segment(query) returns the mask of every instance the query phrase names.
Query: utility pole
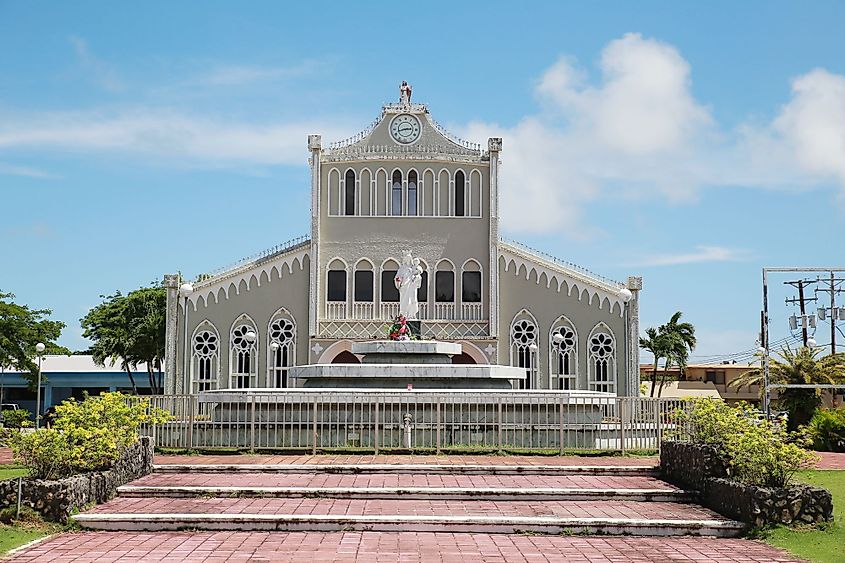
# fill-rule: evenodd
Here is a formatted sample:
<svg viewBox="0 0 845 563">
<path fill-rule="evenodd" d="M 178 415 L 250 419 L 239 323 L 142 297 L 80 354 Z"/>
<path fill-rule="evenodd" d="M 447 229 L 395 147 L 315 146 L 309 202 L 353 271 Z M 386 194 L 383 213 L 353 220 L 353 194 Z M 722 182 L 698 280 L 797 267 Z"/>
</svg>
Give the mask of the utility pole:
<svg viewBox="0 0 845 563">
<path fill-rule="evenodd" d="M 827 320 L 831 325 L 831 354 L 836 354 L 836 341 L 837 321 L 845 321 L 845 315 L 841 315 L 842 311 L 836 309 L 836 294 L 844 290 L 841 287 L 845 279 L 842 277 L 837 278 L 832 270 L 828 279 L 819 278 L 819 287 L 815 290 L 818 292 L 829 293 L 829 308 L 826 313 Z M 824 308 L 820 308 L 818 313 L 822 313 Z"/>
<path fill-rule="evenodd" d="M 800 320 L 802 331 L 802 339 L 804 348 L 808 346 L 808 340 L 809 336 L 808 331 L 808 324 L 806 314 L 806 303 L 812 301 L 816 301 L 816 298 L 805 298 L 804 292 L 805 286 L 815 282 L 812 280 L 806 280 L 802 279 L 800 280 L 783 282 L 787 285 L 790 285 L 798 288 L 798 298 L 788 298 L 785 300 L 787 304 L 793 304 L 798 303 L 800 312 Z"/>
</svg>

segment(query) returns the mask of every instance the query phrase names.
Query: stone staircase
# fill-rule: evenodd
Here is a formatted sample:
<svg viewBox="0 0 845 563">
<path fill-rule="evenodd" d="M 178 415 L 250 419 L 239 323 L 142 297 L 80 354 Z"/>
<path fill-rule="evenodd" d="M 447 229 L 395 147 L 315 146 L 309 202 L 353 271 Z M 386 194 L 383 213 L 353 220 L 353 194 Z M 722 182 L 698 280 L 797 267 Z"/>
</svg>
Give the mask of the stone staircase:
<svg viewBox="0 0 845 563">
<path fill-rule="evenodd" d="M 659 480 L 654 467 L 596 466 L 455 464 L 443 465 L 256 464 L 158 465 L 153 473 L 120 488 L 116 498 L 74 518 L 84 528 L 100 530 L 172 530 L 389 531 L 486 533 L 594 534 L 656 536 L 693 535 L 731 537 L 741 534 L 744 526 L 695 504 L 695 496 Z"/>
</svg>

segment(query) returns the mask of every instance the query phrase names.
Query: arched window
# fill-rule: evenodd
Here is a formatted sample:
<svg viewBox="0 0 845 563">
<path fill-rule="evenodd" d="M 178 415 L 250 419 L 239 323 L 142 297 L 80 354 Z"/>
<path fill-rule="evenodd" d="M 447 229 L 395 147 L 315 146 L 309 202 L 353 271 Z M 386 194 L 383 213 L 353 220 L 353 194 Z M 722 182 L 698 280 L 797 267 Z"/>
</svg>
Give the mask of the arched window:
<svg viewBox="0 0 845 563">
<path fill-rule="evenodd" d="M 391 215 L 398 216 L 402 215 L 402 176 L 401 171 L 397 170 L 393 172 L 391 194 Z"/>
<path fill-rule="evenodd" d="M 465 216 L 465 174 L 460 170 L 456 172 L 455 177 L 454 204 L 455 216 Z"/>
<path fill-rule="evenodd" d="M 515 316 L 511 324 L 510 331 L 511 346 L 510 347 L 511 365 L 525 369 L 525 377 L 517 383 L 516 389 L 530 389 L 535 388 L 537 383 L 538 355 L 538 330 L 536 321 L 531 314 L 524 310 Z"/>
<path fill-rule="evenodd" d="M 217 388 L 219 373 L 219 358 L 220 346 L 219 335 L 215 327 L 209 321 L 203 321 L 194 332 L 192 344 L 191 375 L 192 394 Z"/>
<path fill-rule="evenodd" d="M 418 200 L 417 171 L 410 171 L 408 177 L 408 184 L 407 211 L 407 215 L 414 216 L 418 214 Z"/>
<path fill-rule="evenodd" d="M 601 323 L 591 332 L 588 342 L 588 383 L 590 390 L 605 392 L 614 392 L 616 379 L 615 339 L 609 329 Z"/>
<path fill-rule="evenodd" d="M 338 258 L 329 261 L 326 282 L 326 318 L 331 320 L 346 319 L 347 284 L 347 264 Z"/>
<path fill-rule="evenodd" d="M 345 215 L 350 216 L 355 215 L 356 207 L 355 195 L 356 193 L 356 182 L 355 173 L 352 169 L 348 169 L 345 175 Z"/>
<path fill-rule="evenodd" d="M 371 319 L 375 318 L 373 313 L 374 291 L 374 273 L 372 263 L 366 259 L 362 259 L 356 262 L 353 280 L 353 319 Z"/>
<path fill-rule="evenodd" d="M 550 375 L 550 389 L 569 390 L 577 388 L 577 335 L 571 322 L 564 317 L 559 317 L 552 326 L 549 343 L 550 353 L 549 371 Z"/>
<path fill-rule="evenodd" d="M 268 326 L 268 369 L 267 386 L 281 388 L 289 387 L 288 369 L 295 365 L 296 331 L 296 324 L 292 315 L 284 309 L 280 309 L 272 318 Z"/>
<path fill-rule="evenodd" d="M 394 260 L 391 259 L 384 262 L 382 266 L 380 285 L 381 292 L 380 297 L 382 303 L 399 303 L 399 291 L 395 284 L 395 279 L 398 272 L 399 264 Z"/>
<path fill-rule="evenodd" d="M 465 262 L 462 267 L 461 278 L 461 318 L 464 320 L 482 320 L 483 316 L 482 293 L 482 279 L 481 266 L 477 261 L 470 259 Z"/>
<path fill-rule="evenodd" d="M 257 372 L 257 359 L 256 355 L 258 336 L 258 332 L 254 323 L 248 316 L 242 315 L 232 326 L 230 338 L 230 388 L 250 388 L 256 386 Z"/>
</svg>

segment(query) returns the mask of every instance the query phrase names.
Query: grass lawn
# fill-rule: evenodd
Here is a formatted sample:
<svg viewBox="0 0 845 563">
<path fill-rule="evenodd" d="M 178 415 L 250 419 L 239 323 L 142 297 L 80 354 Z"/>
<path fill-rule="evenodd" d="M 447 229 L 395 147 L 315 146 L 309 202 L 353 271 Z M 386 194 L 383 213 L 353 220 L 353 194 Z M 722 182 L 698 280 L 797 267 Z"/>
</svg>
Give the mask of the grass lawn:
<svg viewBox="0 0 845 563">
<path fill-rule="evenodd" d="M 46 536 L 56 531 L 52 527 L 28 525 L 6 525 L 0 524 L 0 555 L 4 555 L 10 550 L 42 537 Z"/>
<path fill-rule="evenodd" d="M 29 471 L 25 468 L 20 466 L 8 465 L 0 466 L 0 480 L 4 480 L 9 479 L 25 476 Z"/>
<path fill-rule="evenodd" d="M 827 470 L 809 470 L 798 473 L 797 480 L 829 489 L 833 495 L 834 515 L 834 523 L 825 529 L 796 529 L 783 527 L 768 531 L 763 539 L 770 544 L 787 550 L 797 556 L 816 562 L 842 562 L 845 558 L 845 508 L 845 471 Z"/>
</svg>

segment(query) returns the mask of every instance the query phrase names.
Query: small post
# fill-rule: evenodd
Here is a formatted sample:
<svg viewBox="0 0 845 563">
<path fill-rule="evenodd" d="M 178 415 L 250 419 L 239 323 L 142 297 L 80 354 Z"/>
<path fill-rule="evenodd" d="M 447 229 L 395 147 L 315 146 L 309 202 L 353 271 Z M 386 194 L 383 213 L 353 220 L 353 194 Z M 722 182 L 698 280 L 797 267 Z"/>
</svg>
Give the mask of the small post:
<svg viewBox="0 0 845 563">
<path fill-rule="evenodd" d="M 375 410 L 374 431 L 375 435 L 374 446 L 374 453 L 377 455 L 379 452 L 379 439 L 380 435 L 379 428 L 379 406 L 378 397 L 375 400 Z"/>
<path fill-rule="evenodd" d="M 412 447 L 411 424 L 411 415 L 407 412 L 403 417 L 404 426 L 405 444 L 406 448 L 410 450 Z"/>
<path fill-rule="evenodd" d="M 318 429 L 317 428 L 317 415 L 318 409 L 316 396 L 313 403 L 313 443 L 312 454 L 315 455 L 317 454 Z"/>
<path fill-rule="evenodd" d="M 188 443 L 187 447 L 192 450 L 193 446 L 193 435 L 195 420 L 195 409 L 197 406 L 196 401 L 195 403 L 196 397 L 192 395 L 189 399 L 189 410 Z"/>
<path fill-rule="evenodd" d="M 18 520 L 20 516 L 21 505 L 22 499 L 22 477 L 19 477 L 18 480 L 17 501 L 16 514 L 16 520 Z"/>
<path fill-rule="evenodd" d="M 439 395 L 438 396 L 436 407 L 436 453 L 438 456 L 441 452 L 441 399 Z"/>
<path fill-rule="evenodd" d="M 560 455 L 563 456 L 565 448 L 564 445 L 564 398 L 562 395 L 560 398 L 559 409 L 560 413 L 559 414 L 559 443 Z"/>
<path fill-rule="evenodd" d="M 500 454 L 503 447 L 503 414 L 502 401 L 500 396 L 497 401 L 498 403 L 498 435 L 497 439 L 498 445 L 498 450 Z"/>
<path fill-rule="evenodd" d="M 255 429 L 256 419 L 255 415 L 256 403 L 256 399 L 255 395 L 251 395 L 250 432 L 250 452 L 254 454 L 255 442 Z"/>
<path fill-rule="evenodd" d="M 625 452 L 625 402 L 623 398 L 620 398 L 619 401 L 620 429 L 620 445 L 621 451 L 624 456 Z"/>
<path fill-rule="evenodd" d="M 655 430 L 657 445 L 658 454 L 660 454 L 661 448 L 662 437 L 661 426 L 661 409 L 660 400 L 659 397 L 655 403 Z"/>
</svg>

